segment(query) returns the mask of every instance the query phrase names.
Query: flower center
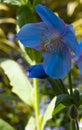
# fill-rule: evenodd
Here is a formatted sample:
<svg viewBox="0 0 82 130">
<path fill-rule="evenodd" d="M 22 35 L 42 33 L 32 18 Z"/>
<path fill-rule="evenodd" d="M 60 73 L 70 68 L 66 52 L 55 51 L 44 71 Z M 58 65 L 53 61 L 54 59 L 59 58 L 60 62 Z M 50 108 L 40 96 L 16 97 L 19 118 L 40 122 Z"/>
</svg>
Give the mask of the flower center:
<svg viewBox="0 0 82 130">
<path fill-rule="evenodd" d="M 44 42 L 42 42 L 42 46 L 45 51 L 52 54 L 56 54 L 62 51 L 65 45 L 63 41 L 60 36 L 59 36 L 55 34 L 49 37 L 49 38 L 44 40 Z"/>
</svg>

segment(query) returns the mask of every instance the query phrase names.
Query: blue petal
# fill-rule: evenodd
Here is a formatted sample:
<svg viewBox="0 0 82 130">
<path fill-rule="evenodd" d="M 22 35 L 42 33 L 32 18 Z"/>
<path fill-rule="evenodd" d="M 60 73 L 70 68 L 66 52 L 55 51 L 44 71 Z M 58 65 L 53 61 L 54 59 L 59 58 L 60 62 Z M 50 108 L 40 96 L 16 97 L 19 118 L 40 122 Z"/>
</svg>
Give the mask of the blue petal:
<svg viewBox="0 0 82 130">
<path fill-rule="evenodd" d="M 68 49 L 69 48 L 64 48 L 66 49 L 62 51 L 64 52 L 57 54 L 54 55 L 54 54 L 45 53 L 44 56 L 44 62 L 43 66 L 45 71 L 47 74 L 48 75 L 52 78 L 57 79 L 62 79 L 67 75 L 70 70 L 71 66 L 71 58 L 70 53 Z"/>
<path fill-rule="evenodd" d="M 81 53 L 82 51 L 82 39 L 79 44 L 80 48 Z"/>
<path fill-rule="evenodd" d="M 39 15 L 43 21 L 49 25 L 55 27 L 53 28 L 59 32 L 59 33 L 63 33 L 65 28 L 65 24 L 62 19 L 61 19 L 58 17 L 50 10 L 46 7 L 39 4 L 39 5 L 36 6 L 36 10 Z"/>
<path fill-rule="evenodd" d="M 39 50 L 41 50 L 42 49 L 41 44 L 41 36 L 42 32 L 45 32 L 46 30 L 46 24 L 42 22 L 38 23 L 32 24 L 28 24 L 24 25 L 18 33 L 17 36 L 21 43 L 23 43 L 23 45 L 27 47 L 32 48 Z"/>
<path fill-rule="evenodd" d="M 76 61 L 82 75 L 82 50 L 80 54 L 80 55 L 76 60 Z"/>
<path fill-rule="evenodd" d="M 65 45 L 66 43 L 68 47 L 74 51 L 76 55 L 79 55 L 80 51 L 80 48 L 76 38 L 75 33 L 73 29 L 72 25 L 68 25 L 66 31 L 65 35 L 63 39 L 65 43 Z"/>
<path fill-rule="evenodd" d="M 45 73 L 45 72 L 43 68 L 43 65 L 42 64 L 38 64 L 33 66 L 32 66 L 28 68 L 29 75 L 27 75 L 31 78 L 45 78 L 49 76 Z"/>
<path fill-rule="evenodd" d="M 73 59 L 74 61 L 79 63 L 80 61 L 81 63 L 82 57 L 82 41 L 79 42 L 80 51 L 80 55 L 75 56 Z"/>
</svg>

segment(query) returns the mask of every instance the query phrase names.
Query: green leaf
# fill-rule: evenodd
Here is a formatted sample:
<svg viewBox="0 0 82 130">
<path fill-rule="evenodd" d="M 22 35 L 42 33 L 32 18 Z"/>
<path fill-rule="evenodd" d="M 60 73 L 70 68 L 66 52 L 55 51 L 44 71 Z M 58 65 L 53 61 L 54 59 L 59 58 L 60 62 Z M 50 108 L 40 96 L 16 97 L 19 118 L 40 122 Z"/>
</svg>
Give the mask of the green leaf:
<svg viewBox="0 0 82 130">
<path fill-rule="evenodd" d="M 27 54 L 32 61 L 34 60 L 34 63 L 36 60 L 36 63 L 41 63 L 42 56 L 42 52 L 40 50 L 40 52 L 29 48 L 25 48 Z"/>
<path fill-rule="evenodd" d="M 23 27 L 22 26 L 28 23 L 31 23 L 36 21 L 35 16 L 29 6 L 25 5 L 23 5 L 19 8 L 18 17 L 17 15 L 17 20 L 19 27 Z"/>
<path fill-rule="evenodd" d="M 61 80 L 56 80 L 49 78 L 48 79 L 48 80 L 53 88 L 54 90 L 54 94 L 57 95 L 64 94 L 68 94 L 68 92 L 66 88 Z"/>
<path fill-rule="evenodd" d="M 6 3 L 11 5 L 20 6 L 22 4 L 21 1 L 15 0 L 1 0 L 1 2 Z"/>
<path fill-rule="evenodd" d="M 10 81 L 10 85 L 12 86 L 12 92 L 13 92 L 19 96 L 21 100 L 22 99 L 26 104 L 31 105 L 32 105 L 31 101 L 31 97 L 32 87 L 28 79 L 24 73 L 20 65 L 14 61 L 13 60 L 1 59 L 0 60 L 0 66 L 4 71 L 5 75 L 6 74 Z"/>
<path fill-rule="evenodd" d="M 8 101 L 12 102 L 13 100 L 17 102 L 20 100 L 18 99 L 20 98 L 16 97 L 17 96 L 6 92 L 2 92 L 4 93 L 0 93 L 0 101 L 3 101 L 4 102 L 8 100 Z"/>
<path fill-rule="evenodd" d="M 54 116 L 58 113 L 65 108 L 67 107 L 65 106 L 64 105 L 60 103 L 54 110 L 53 114 Z"/>
<path fill-rule="evenodd" d="M 4 120 L 0 119 L 0 130 L 16 130 L 6 122 Z"/>
<path fill-rule="evenodd" d="M 66 106 L 71 106 L 69 105 L 73 104 L 73 100 L 71 96 L 68 94 L 62 94 L 58 96 L 56 102 L 55 106 L 56 104 L 56 106 L 62 103 L 63 104 Z"/>
<path fill-rule="evenodd" d="M 74 103 L 78 108 L 80 99 L 80 94 L 78 90 L 76 88 L 73 93 L 73 99 Z"/>
<path fill-rule="evenodd" d="M 28 122 L 28 123 L 25 128 L 25 130 L 36 130 L 36 121 L 34 117 L 31 117 Z"/>
<path fill-rule="evenodd" d="M 82 95 L 80 95 L 79 105 L 82 105 Z"/>
<path fill-rule="evenodd" d="M 42 123 L 42 128 L 43 130 L 48 120 L 50 120 L 52 118 L 53 110 L 54 112 L 56 98 L 54 97 L 48 106 L 44 114 L 43 120 Z"/>
<path fill-rule="evenodd" d="M 34 0 L 33 5 L 34 3 L 34 6 L 38 4 L 41 4 L 42 2 L 42 0 Z"/>
</svg>

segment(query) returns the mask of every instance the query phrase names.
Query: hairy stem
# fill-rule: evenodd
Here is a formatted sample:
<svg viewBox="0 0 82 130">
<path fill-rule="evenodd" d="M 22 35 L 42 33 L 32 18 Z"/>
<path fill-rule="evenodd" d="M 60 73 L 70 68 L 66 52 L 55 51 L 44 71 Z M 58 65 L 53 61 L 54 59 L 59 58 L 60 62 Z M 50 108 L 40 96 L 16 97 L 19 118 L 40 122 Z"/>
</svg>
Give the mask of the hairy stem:
<svg viewBox="0 0 82 130">
<path fill-rule="evenodd" d="M 34 86 L 34 97 L 35 95 L 34 100 L 35 98 L 34 103 L 35 114 L 36 120 L 37 130 L 40 130 L 40 119 L 39 121 L 40 117 L 39 119 L 40 115 L 40 103 L 39 90 L 39 80 L 34 78 L 33 80 Z"/>
</svg>

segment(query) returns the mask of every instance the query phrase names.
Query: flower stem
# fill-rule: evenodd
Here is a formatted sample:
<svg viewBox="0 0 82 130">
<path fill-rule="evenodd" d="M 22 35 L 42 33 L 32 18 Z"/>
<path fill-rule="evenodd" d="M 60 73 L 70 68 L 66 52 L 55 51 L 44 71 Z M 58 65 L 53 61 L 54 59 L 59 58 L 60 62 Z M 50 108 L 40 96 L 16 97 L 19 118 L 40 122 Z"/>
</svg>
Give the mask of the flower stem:
<svg viewBox="0 0 82 130">
<path fill-rule="evenodd" d="M 77 119 L 76 122 L 77 130 L 79 130 L 79 127 Z"/>
<path fill-rule="evenodd" d="M 76 130 L 75 123 L 75 121 L 73 120 L 71 120 L 71 130 Z"/>
<path fill-rule="evenodd" d="M 70 72 L 68 76 L 69 82 L 70 95 L 73 96 L 73 92 L 72 85 L 71 72 Z"/>
<path fill-rule="evenodd" d="M 33 80 L 34 86 L 34 97 L 35 95 L 34 100 L 35 98 L 34 102 L 35 100 L 34 104 L 35 114 L 36 120 L 37 130 L 40 130 L 40 119 L 39 121 L 40 117 L 39 119 L 40 115 L 40 103 L 39 90 L 39 80 L 34 78 Z"/>
<path fill-rule="evenodd" d="M 73 96 L 73 92 L 72 83 L 71 72 L 70 72 L 68 76 L 69 82 L 70 95 Z M 71 130 L 76 130 L 76 125 L 75 120 L 72 120 L 71 118 Z"/>
<path fill-rule="evenodd" d="M 41 130 L 40 125 L 40 97 L 39 84 L 39 79 L 35 78 L 33 79 L 34 91 L 34 108 L 35 112 L 36 124 L 36 130 Z M 33 64 L 33 65 L 36 64 L 36 57 L 34 51 L 32 50 Z"/>
</svg>

